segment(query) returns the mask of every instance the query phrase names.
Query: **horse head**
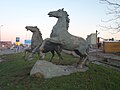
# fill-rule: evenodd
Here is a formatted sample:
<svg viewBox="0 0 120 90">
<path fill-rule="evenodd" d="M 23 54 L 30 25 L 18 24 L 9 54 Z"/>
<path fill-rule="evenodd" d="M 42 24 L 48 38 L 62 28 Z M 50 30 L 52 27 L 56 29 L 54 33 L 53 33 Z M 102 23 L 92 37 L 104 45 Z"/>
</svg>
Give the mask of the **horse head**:
<svg viewBox="0 0 120 90">
<path fill-rule="evenodd" d="M 28 30 L 26 31 L 30 30 L 31 32 L 35 32 L 36 30 L 40 30 L 36 27 L 38 26 L 26 26 L 25 28 Z"/>
<path fill-rule="evenodd" d="M 38 30 L 40 33 L 42 35 L 40 31 L 39 30 L 40 29 L 36 26 L 26 26 L 25 29 L 26 27 L 27 31 L 29 30 L 34 33 L 34 32 L 38 32 Z"/>
<path fill-rule="evenodd" d="M 68 30 L 70 20 L 68 16 L 69 16 L 67 12 L 63 10 L 65 9 L 63 8 L 61 9 L 60 9 L 56 11 L 52 11 L 48 13 L 49 17 L 64 18 L 66 20 L 67 24 L 67 26 L 66 26 Z"/>
</svg>

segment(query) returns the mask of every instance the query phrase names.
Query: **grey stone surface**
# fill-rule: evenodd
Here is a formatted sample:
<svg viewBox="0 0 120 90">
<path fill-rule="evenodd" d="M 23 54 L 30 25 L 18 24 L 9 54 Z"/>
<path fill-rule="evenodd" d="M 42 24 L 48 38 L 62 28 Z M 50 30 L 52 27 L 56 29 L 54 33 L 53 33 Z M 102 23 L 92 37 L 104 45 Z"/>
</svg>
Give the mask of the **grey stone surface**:
<svg viewBox="0 0 120 90">
<path fill-rule="evenodd" d="M 67 65 L 69 66 L 57 65 L 56 65 L 50 62 L 43 60 L 40 60 L 36 61 L 36 62 L 31 71 L 30 72 L 31 77 L 32 75 L 39 72 L 44 75 L 45 80 L 46 79 L 54 77 L 56 77 L 64 75 L 68 75 L 72 73 L 79 72 L 84 72 L 89 69 L 86 67 L 85 67 L 81 69 L 82 68 L 77 68 L 73 66 Z"/>
</svg>

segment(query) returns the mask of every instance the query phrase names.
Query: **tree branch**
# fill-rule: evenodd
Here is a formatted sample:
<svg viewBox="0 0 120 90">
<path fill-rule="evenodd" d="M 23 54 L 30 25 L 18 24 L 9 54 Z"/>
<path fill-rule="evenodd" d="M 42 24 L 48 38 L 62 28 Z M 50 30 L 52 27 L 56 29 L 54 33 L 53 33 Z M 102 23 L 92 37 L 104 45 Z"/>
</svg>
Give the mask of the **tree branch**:
<svg viewBox="0 0 120 90">
<path fill-rule="evenodd" d="M 113 5 L 119 7 L 120 7 L 120 4 L 108 1 L 109 0 L 100 0 L 101 2 L 105 2 L 109 5 Z"/>
<path fill-rule="evenodd" d="M 105 26 L 100 26 L 103 28 L 107 29 L 108 30 L 112 30 L 118 32 L 120 32 L 120 4 L 118 3 L 112 2 L 109 0 L 101 0 L 100 1 L 102 4 L 106 4 L 110 6 L 108 7 L 107 8 L 108 11 L 106 13 L 107 15 L 111 15 L 113 17 L 111 19 L 104 21 L 106 20 L 102 20 L 102 22 L 108 22 L 106 23 L 110 22 L 114 22 L 112 23 L 108 26 L 109 25 Z"/>
</svg>

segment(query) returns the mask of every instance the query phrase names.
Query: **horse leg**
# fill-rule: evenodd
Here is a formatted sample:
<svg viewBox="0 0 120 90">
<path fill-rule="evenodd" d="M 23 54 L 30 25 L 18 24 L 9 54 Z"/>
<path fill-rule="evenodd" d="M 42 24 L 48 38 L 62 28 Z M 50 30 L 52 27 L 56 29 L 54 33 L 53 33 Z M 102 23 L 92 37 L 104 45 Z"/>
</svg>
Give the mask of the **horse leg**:
<svg viewBox="0 0 120 90">
<path fill-rule="evenodd" d="M 62 49 L 58 44 L 55 49 L 56 52 L 59 58 L 59 60 L 58 64 L 61 64 L 61 60 L 63 60 L 62 56 L 61 55 Z"/>
<path fill-rule="evenodd" d="M 83 68 L 83 65 L 84 57 L 80 52 L 80 51 L 76 49 L 77 50 L 74 50 L 75 53 L 80 56 L 79 61 L 77 61 L 77 63 L 76 67 L 80 66 L 78 67 Z"/>
<path fill-rule="evenodd" d="M 87 58 L 85 62 L 85 65 L 88 66 L 89 64 L 89 59 L 87 54 L 86 58 Z"/>
<path fill-rule="evenodd" d="M 32 53 L 28 56 L 28 60 L 32 60 L 33 58 L 34 53 Z"/>
<path fill-rule="evenodd" d="M 43 53 L 40 51 L 38 51 L 38 55 L 40 60 L 42 59 L 42 61 L 45 57 L 45 53 Z"/>
<path fill-rule="evenodd" d="M 50 58 L 50 62 L 54 61 L 53 60 L 54 54 L 55 56 L 54 50 L 52 50 L 51 53 L 52 53 L 52 57 Z"/>
<path fill-rule="evenodd" d="M 84 59 L 83 57 L 83 61 L 81 63 L 82 68 L 86 63 L 87 59 L 87 55 Z"/>
<path fill-rule="evenodd" d="M 89 62 L 88 55 L 84 55 L 82 61 L 80 65 L 80 68 L 83 68 L 83 66 L 88 66 Z"/>
<path fill-rule="evenodd" d="M 38 56 L 42 54 L 38 51 L 38 47 L 39 48 L 41 44 L 38 44 L 35 48 L 30 51 L 32 53 L 29 55 L 29 59 L 32 59 L 33 56 L 37 51 L 38 55 Z M 39 59 L 40 59 L 40 58 L 39 57 Z"/>
<path fill-rule="evenodd" d="M 44 59 L 45 57 L 45 53 L 41 53 L 40 56 L 41 54 L 41 59 Z"/>
<path fill-rule="evenodd" d="M 27 51 L 25 50 L 23 54 L 23 57 L 26 61 L 26 55 Z"/>
<path fill-rule="evenodd" d="M 84 68 L 83 67 L 83 66 L 82 62 L 84 58 L 85 57 L 81 57 L 81 55 L 78 62 L 77 60 L 77 64 L 76 67 Z"/>
<path fill-rule="evenodd" d="M 43 48 L 46 42 L 51 42 L 56 44 L 60 44 L 60 43 L 57 38 L 46 38 L 42 43 L 41 47 L 40 45 L 40 50 L 43 51 Z"/>
<path fill-rule="evenodd" d="M 56 51 L 57 55 L 59 56 L 59 60 L 58 64 L 61 64 L 61 60 L 63 60 L 62 55 L 61 57 L 61 52 L 60 51 Z"/>
<path fill-rule="evenodd" d="M 30 54 L 31 50 L 32 49 L 26 49 L 24 52 L 23 58 L 26 60 L 30 60 L 28 56 L 27 57 L 28 51 Z"/>
<path fill-rule="evenodd" d="M 25 50 L 22 56 L 23 56 L 24 59 L 26 55 L 26 50 Z"/>
</svg>

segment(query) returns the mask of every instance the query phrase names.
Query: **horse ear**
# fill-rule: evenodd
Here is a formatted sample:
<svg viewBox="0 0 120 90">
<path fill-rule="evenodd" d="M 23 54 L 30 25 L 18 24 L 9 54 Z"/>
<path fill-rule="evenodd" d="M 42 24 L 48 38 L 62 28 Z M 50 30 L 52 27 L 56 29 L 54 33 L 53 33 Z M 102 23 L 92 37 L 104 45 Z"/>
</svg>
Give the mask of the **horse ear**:
<svg viewBox="0 0 120 90">
<path fill-rule="evenodd" d="M 64 11 L 64 8 L 62 8 L 62 11 Z"/>
<path fill-rule="evenodd" d="M 34 27 L 37 28 L 37 26 Z"/>
</svg>

